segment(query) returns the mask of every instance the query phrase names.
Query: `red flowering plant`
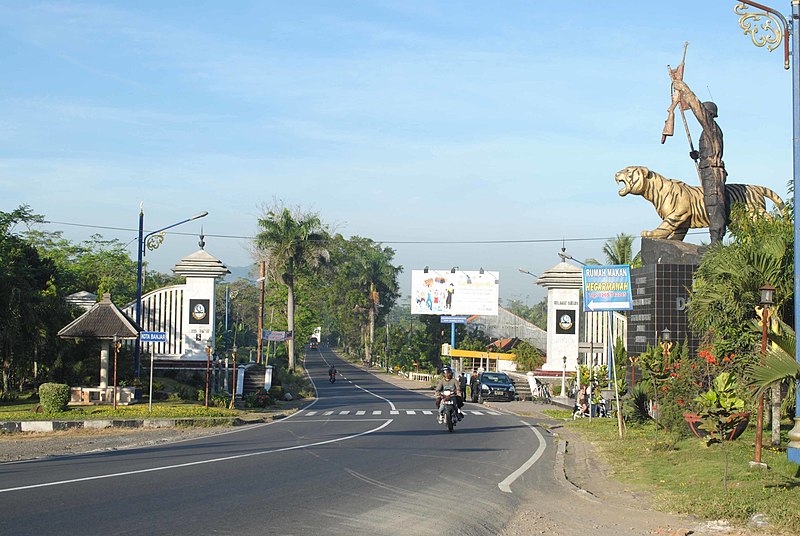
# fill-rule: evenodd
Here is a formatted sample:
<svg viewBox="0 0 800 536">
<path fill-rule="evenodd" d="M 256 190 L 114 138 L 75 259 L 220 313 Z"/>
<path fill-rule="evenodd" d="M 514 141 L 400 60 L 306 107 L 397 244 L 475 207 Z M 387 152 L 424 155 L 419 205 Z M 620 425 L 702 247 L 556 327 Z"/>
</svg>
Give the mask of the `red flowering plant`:
<svg viewBox="0 0 800 536">
<path fill-rule="evenodd" d="M 689 435 L 689 431 L 683 416 L 684 412 L 692 412 L 696 405 L 695 399 L 702 393 L 708 390 L 717 376 L 723 372 L 734 372 L 738 367 L 738 362 L 733 354 L 720 358 L 713 354 L 711 348 L 703 348 L 694 356 L 689 355 L 688 343 L 680 344 L 660 343 L 659 346 L 650 348 L 639 357 L 638 363 L 648 384 L 647 389 L 655 403 L 656 409 L 653 413 L 657 423 L 667 432 L 672 432 L 679 436 Z"/>
</svg>

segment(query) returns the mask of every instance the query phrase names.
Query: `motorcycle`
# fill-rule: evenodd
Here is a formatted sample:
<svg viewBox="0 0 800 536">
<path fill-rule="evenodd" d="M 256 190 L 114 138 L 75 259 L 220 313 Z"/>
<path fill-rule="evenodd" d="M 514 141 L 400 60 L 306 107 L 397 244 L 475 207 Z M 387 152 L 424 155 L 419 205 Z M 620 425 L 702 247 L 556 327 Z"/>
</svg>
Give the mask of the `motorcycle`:
<svg viewBox="0 0 800 536">
<path fill-rule="evenodd" d="M 331 384 L 335 383 L 336 379 L 336 373 L 334 372 L 329 372 L 329 381 Z"/>
<path fill-rule="evenodd" d="M 453 432 L 456 424 L 460 419 L 459 419 L 455 393 L 450 390 L 442 390 L 442 397 L 440 404 L 445 404 L 444 415 L 444 422 L 449 432 Z"/>
</svg>

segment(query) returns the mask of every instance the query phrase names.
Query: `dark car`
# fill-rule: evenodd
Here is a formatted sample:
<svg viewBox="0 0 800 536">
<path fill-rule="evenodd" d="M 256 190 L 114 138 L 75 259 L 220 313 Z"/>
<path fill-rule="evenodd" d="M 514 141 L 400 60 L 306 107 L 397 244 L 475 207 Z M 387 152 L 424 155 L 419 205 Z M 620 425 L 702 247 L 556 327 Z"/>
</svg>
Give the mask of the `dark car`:
<svg viewBox="0 0 800 536">
<path fill-rule="evenodd" d="M 502 372 L 483 372 L 478 376 L 479 387 L 474 394 L 471 401 L 481 403 L 485 400 L 512 401 L 518 397 L 513 382 L 508 375 Z"/>
</svg>

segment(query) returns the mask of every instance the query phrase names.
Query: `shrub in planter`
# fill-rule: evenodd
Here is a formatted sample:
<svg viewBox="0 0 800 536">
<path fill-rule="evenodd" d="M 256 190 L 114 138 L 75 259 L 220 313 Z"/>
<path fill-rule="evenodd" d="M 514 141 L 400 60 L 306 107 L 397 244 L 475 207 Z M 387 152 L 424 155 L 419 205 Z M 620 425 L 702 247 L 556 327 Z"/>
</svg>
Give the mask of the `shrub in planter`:
<svg viewBox="0 0 800 536">
<path fill-rule="evenodd" d="M 43 383 L 39 388 L 40 404 L 45 413 L 52 413 L 66 411 L 70 397 L 70 390 L 69 386 L 65 384 L 49 383 Z"/>
<path fill-rule="evenodd" d="M 279 385 L 273 385 L 269 390 L 269 395 L 275 399 L 282 399 L 284 395 L 284 391 L 283 386 Z"/>
<path fill-rule="evenodd" d="M 725 439 L 734 439 L 738 428 L 743 431 L 750 413 L 744 412 L 745 401 L 736 394 L 736 383 L 731 374 L 727 372 L 721 372 L 713 381 L 711 388 L 694 399 L 697 408 L 697 414 L 701 421 L 697 426 L 709 433 L 708 444 L 718 440 L 718 436 Z"/>
</svg>

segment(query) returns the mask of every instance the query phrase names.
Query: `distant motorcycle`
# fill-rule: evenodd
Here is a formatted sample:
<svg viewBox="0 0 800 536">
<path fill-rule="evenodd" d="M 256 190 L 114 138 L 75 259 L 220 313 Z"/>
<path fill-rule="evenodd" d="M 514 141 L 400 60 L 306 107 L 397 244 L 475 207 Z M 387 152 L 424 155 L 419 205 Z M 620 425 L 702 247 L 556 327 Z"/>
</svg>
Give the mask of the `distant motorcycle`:
<svg viewBox="0 0 800 536">
<path fill-rule="evenodd" d="M 329 381 L 331 384 L 335 383 L 336 379 L 336 375 L 337 371 L 335 370 L 329 370 Z"/>
<path fill-rule="evenodd" d="M 440 403 L 445 406 L 444 412 L 445 422 L 444 422 L 449 432 L 453 432 L 455 426 L 458 421 L 458 410 L 456 400 L 456 396 L 454 392 L 450 390 L 442 390 L 442 398 Z"/>
</svg>

